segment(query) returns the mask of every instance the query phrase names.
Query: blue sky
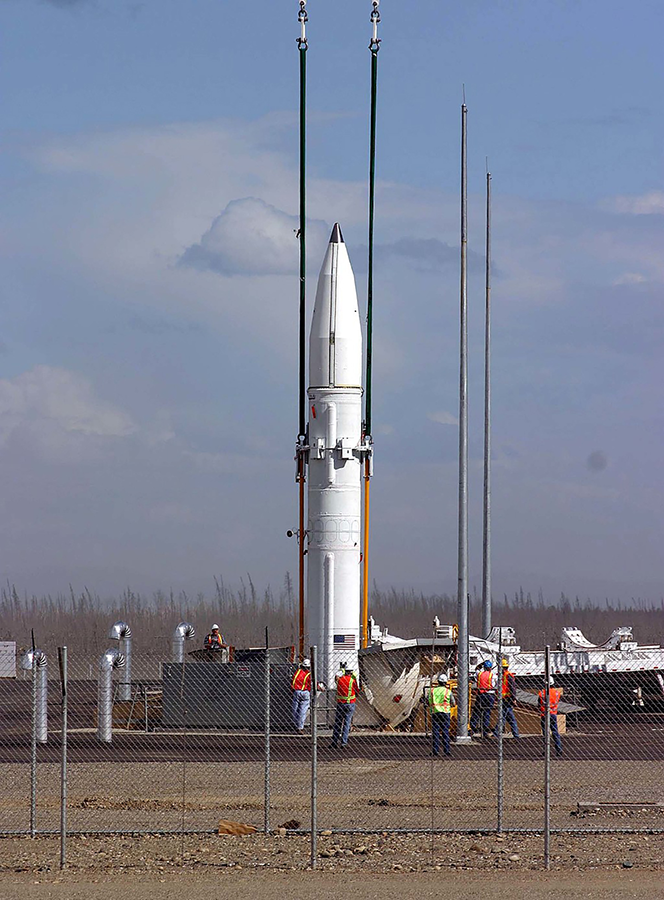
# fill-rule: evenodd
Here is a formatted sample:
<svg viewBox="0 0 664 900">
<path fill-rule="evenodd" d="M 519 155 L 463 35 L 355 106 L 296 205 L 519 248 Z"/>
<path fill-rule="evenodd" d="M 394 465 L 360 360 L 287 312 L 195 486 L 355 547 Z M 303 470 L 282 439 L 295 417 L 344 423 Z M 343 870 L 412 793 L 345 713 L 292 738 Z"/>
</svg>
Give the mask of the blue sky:
<svg viewBox="0 0 664 900">
<path fill-rule="evenodd" d="M 0 575 L 30 592 L 57 592 L 72 584 L 111 594 L 130 584 L 136 589 L 210 590 L 214 574 L 278 585 L 296 564 L 295 547 L 283 534 L 297 519 L 292 454 L 295 432 L 297 248 L 291 232 L 297 208 L 297 2 L 0 0 L 4 97 L 0 156 L 3 314 L 0 354 L 0 460 L 3 470 Z M 664 191 L 661 40 L 664 16 L 659 2 L 543 2 L 383 3 L 381 24 L 375 345 L 376 474 L 373 485 L 372 575 L 379 584 L 453 591 L 456 583 L 456 509 L 459 115 L 463 83 L 469 107 L 471 367 L 471 583 L 480 584 L 483 248 L 483 192 L 486 155 L 494 178 L 494 584 L 497 594 L 518 589 L 617 598 L 662 597 L 662 383 Z M 365 292 L 369 2 L 312 0 L 309 4 L 309 288 L 311 298 L 328 228 L 341 221 L 363 297 Z"/>
</svg>

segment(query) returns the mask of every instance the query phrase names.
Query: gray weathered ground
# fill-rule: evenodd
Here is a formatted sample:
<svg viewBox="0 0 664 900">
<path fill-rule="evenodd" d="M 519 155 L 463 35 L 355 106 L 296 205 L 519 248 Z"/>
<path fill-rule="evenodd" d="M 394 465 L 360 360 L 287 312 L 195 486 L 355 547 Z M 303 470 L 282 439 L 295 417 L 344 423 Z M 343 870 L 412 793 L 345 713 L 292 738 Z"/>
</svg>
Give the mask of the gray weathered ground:
<svg viewBox="0 0 664 900">
<path fill-rule="evenodd" d="M 207 762 L 112 762 L 72 763 L 69 770 L 69 825 L 73 831 L 162 829 L 214 829 L 220 816 L 263 826 L 263 763 L 218 760 Z M 496 761 L 472 760 L 431 761 L 426 759 L 379 759 L 352 757 L 322 761 L 318 770 L 319 827 L 381 829 L 402 828 L 473 829 L 492 828 L 496 819 Z M 613 827 L 664 828 L 664 811 L 614 811 L 593 816 L 576 816 L 579 801 L 664 801 L 663 762 L 652 760 L 603 761 L 555 759 L 552 764 L 552 825 L 556 827 Z M 543 766 L 540 758 L 505 761 L 504 827 L 509 828 L 539 828 L 543 820 Z M 308 825 L 310 802 L 310 765 L 297 763 L 273 762 L 271 773 L 272 825 L 294 818 Z M 26 830 L 29 820 L 29 764 L 0 764 L 2 830 Z M 38 774 L 38 828 L 46 830 L 59 828 L 59 765 L 41 762 Z"/>
<path fill-rule="evenodd" d="M 58 841 L 53 838 L 0 838 L 0 896 L 5 900 L 107 900 L 110 891 L 126 900 L 192 900 L 244 896 L 267 900 L 313 896 L 324 898 L 355 896 L 372 900 L 385 897 L 414 898 L 500 898 L 540 900 L 556 897 L 571 900 L 588 897 L 622 900 L 639 897 L 654 900 L 664 897 L 664 837 L 651 835 L 618 836 L 614 835 L 554 836 L 552 843 L 552 872 L 542 872 L 542 838 L 533 836 L 494 836 L 452 835 L 434 838 L 433 847 L 429 836 L 320 836 L 320 871 L 308 872 L 309 844 L 307 837 L 286 835 L 256 835 L 244 837 L 187 836 L 182 844 L 180 837 L 141 837 L 71 838 L 69 846 L 69 867 L 62 873 L 58 867 Z"/>
</svg>

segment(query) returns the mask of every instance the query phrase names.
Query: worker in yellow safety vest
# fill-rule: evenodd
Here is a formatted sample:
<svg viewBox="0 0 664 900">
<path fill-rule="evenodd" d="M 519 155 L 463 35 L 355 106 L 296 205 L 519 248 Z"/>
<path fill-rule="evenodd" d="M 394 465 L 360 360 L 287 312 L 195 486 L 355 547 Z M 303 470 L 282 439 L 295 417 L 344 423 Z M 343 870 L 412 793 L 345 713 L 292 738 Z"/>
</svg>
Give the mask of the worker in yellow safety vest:
<svg viewBox="0 0 664 900">
<path fill-rule="evenodd" d="M 306 716 L 309 708 L 311 697 L 311 661 L 306 657 L 296 671 L 291 681 L 292 693 L 292 714 L 293 722 L 297 731 L 303 733 Z"/>
<path fill-rule="evenodd" d="M 440 755 L 441 733 L 444 753 L 450 757 L 450 722 L 452 709 L 456 704 L 453 693 L 448 684 L 448 676 L 444 673 L 440 673 L 437 678 L 437 685 L 430 688 L 428 698 L 432 721 L 432 736 L 433 744 L 432 753 L 435 758 Z"/>
<path fill-rule="evenodd" d="M 355 709 L 357 690 L 357 679 L 352 671 L 351 667 L 344 663 L 342 667 L 342 674 L 336 677 L 337 695 L 337 700 L 331 747 L 337 750 L 340 741 L 341 750 L 347 746 L 351 724 Z"/>
</svg>

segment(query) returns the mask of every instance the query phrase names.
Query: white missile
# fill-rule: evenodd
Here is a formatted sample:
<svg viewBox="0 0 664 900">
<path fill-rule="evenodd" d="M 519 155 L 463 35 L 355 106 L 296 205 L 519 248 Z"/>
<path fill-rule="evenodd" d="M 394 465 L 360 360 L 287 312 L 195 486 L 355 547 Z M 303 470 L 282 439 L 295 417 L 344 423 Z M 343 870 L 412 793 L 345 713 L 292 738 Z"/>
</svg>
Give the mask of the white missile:
<svg viewBox="0 0 664 900">
<path fill-rule="evenodd" d="M 335 223 L 319 276 L 310 334 L 308 406 L 309 428 L 307 616 L 310 642 L 318 647 L 320 678 L 331 686 L 341 663 L 348 663 L 357 672 L 359 640 L 360 592 L 360 545 L 362 426 L 362 335 L 354 276 L 339 225 Z"/>
</svg>

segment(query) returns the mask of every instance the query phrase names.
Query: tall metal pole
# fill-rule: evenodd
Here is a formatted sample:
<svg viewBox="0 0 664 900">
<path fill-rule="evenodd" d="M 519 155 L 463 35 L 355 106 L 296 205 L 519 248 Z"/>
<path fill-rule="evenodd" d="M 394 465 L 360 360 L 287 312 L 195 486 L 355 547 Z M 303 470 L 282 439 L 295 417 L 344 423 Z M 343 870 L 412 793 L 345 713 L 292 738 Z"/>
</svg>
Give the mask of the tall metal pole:
<svg viewBox="0 0 664 900">
<path fill-rule="evenodd" d="M 491 174 L 487 171 L 486 178 L 486 262 L 485 285 L 485 361 L 484 448 L 484 484 L 483 507 L 483 569 L 482 592 L 482 635 L 487 638 L 492 628 L 491 563 L 491 312 L 490 308 L 491 294 Z"/>
<path fill-rule="evenodd" d="M 30 816 L 30 834 L 33 839 L 36 834 L 36 793 L 37 771 L 37 656 L 33 647 L 32 662 L 32 723 L 31 746 L 31 793 Z"/>
<path fill-rule="evenodd" d="M 300 661 L 304 655 L 305 604 L 305 562 L 306 544 L 305 521 L 305 490 L 307 458 L 306 417 L 306 256 L 306 57 L 308 46 L 306 35 L 306 25 L 308 18 L 306 7 L 306 0 L 299 0 L 298 21 L 300 25 L 300 36 L 297 40 L 300 68 L 299 123 L 299 306 L 298 438 L 296 454 L 297 464 L 296 480 L 299 490 L 298 557 L 298 648 Z"/>
<path fill-rule="evenodd" d="M 459 468 L 458 517 L 458 606 L 457 614 L 458 626 L 458 686 L 457 743 L 468 743 L 468 683 L 469 669 L 468 580 L 468 432 L 467 399 L 468 366 L 467 361 L 467 108 L 464 101 L 461 108 L 461 265 L 460 292 L 460 372 L 459 395 Z"/>
<path fill-rule="evenodd" d="M 68 673 L 67 646 L 58 648 L 61 682 L 62 712 L 61 735 L 61 798 L 60 821 L 60 869 L 64 868 L 66 864 L 67 812 L 67 744 L 68 712 Z"/>
<path fill-rule="evenodd" d="M 270 792 L 271 758 L 270 735 L 271 726 L 270 717 L 270 663 L 269 640 L 268 628 L 266 626 L 265 631 L 265 658 L 264 669 L 265 691 L 264 699 L 265 709 L 264 723 L 265 727 L 264 731 L 265 751 L 264 774 L 264 831 L 267 835 L 270 830 L 270 809 L 271 797 Z"/>
<path fill-rule="evenodd" d="M 318 721 L 317 710 L 318 688 L 318 669 L 317 646 L 312 646 L 310 650 L 311 666 L 311 712 L 312 754 L 311 779 L 311 852 L 310 864 L 312 869 L 317 868 L 317 780 L 318 776 L 317 765 L 317 733 Z"/>
<path fill-rule="evenodd" d="M 364 468 L 364 501 L 362 567 L 361 647 L 367 648 L 371 636 L 368 631 L 369 609 L 369 544 L 370 480 L 372 472 L 371 456 L 372 450 L 372 369 L 373 347 L 373 288 L 376 149 L 377 89 L 378 57 L 381 41 L 377 35 L 378 25 L 381 19 L 379 8 L 379 0 L 372 0 L 372 10 L 370 19 L 372 26 L 372 36 L 369 46 L 371 57 L 370 133 L 368 232 L 368 257 L 366 359 L 364 438 L 365 451 Z"/>
<path fill-rule="evenodd" d="M 498 743 L 497 789 L 497 832 L 501 833 L 503 829 L 503 811 L 504 777 L 503 708 L 505 700 L 503 696 L 502 640 L 502 628 L 499 643 L 499 650 L 497 660 L 499 682 L 498 683 L 497 725 Z"/>
<path fill-rule="evenodd" d="M 550 645 L 545 646 L 545 677 L 544 700 L 544 716 L 542 720 L 544 731 L 545 762 L 544 773 L 544 864 L 547 871 L 550 867 L 550 670 Z"/>
</svg>

